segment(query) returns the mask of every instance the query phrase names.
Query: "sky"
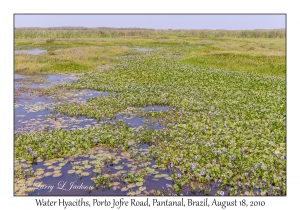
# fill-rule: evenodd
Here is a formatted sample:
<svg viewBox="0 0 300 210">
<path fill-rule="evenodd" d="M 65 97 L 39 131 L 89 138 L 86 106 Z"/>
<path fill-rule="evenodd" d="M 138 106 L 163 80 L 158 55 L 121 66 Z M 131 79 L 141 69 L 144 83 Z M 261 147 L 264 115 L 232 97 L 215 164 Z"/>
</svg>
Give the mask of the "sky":
<svg viewBox="0 0 300 210">
<path fill-rule="evenodd" d="M 148 14 L 122 15 L 104 14 L 106 15 L 93 14 L 69 15 L 71 14 L 61 15 L 56 14 L 44 15 L 37 14 L 33 15 L 23 14 L 14 14 L 14 23 L 16 28 L 23 27 L 48 27 L 71 26 L 78 26 L 91 28 L 95 27 L 132 28 L 167 29 L 209 29 L 214 30 L 218 29 L 231 30 L 241 30 L 264 29 L 279 29 L 286 28 L 286 18 L 285 14 L 268 14 L 262 15 L 252 14 L 242 15 L 238 14 L 230 15 L 226 14 L 218 15 L 214 14 L 206 15 L 201 14 L 169 15 L 171 14 L 162 15 Z"/>
</svg>

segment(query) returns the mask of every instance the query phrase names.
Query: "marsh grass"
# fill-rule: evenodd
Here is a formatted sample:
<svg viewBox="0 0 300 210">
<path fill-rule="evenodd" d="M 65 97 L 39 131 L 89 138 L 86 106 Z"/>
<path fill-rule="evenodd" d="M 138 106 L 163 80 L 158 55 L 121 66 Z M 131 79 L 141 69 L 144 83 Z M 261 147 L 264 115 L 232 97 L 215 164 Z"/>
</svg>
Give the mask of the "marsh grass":
<svg viewBox="0 0 300 210">
<path fill-rule="evenodd" d="M 133 29 L 125 30 L 112 29 L 110 30 L 97 29 L 83 30 L 52 30 L 38 29 L 34 30 L 26 29 L 15 29 L 15 39 L 29 39 L 44 38 L 52 40 L 54 38 L 62 38 L 66 39 L 75 38 L 106 38 L 129 37 L 141 37 L 145 38 L 150 37 L 157 37 L 167 39 L 173 36 L 180 37 L 225 37 L 248 38 L 285 38 L 286 33 L 285 30 L 131 30 Z"/>
<path fill-rule="evenodd" d="M 248 72 L 253 72 L 270 75 L 279 75 L 284 76 L 286 73 L 285 44 L 285 39 L 266 39 L 262 38 L 260 39 L 240 39 L 200 40 L 201 46 L 200 48 L 191 50 L 181 60 L 186 63 L 201 67 L 222 69 L 223 70 L 230 70 Z"/>
<path fill-rule="evenodd" d="M 62 49 L 52 50 L 48 53 L 45 53 L 38 56 L 25 54 L 15 54 L 15 73 L 26 74 L 36 74 L 59 73 L 76 73 L 90 71 L 95 70 L 99 70 L 102 65 L 110 65 L 114 64 L 118 62 L 117 56 L 121 56 L 131 52 L 132 53 L 136 53 L 131 51 L 126 47 L 113 47 L 109 48 L 97 47 L 74 47 L 70 48 L 66 48 Z"/>
<path fill-rule="evenodd" d="M 256 31 L 247 31 L 243 32 L 231 31 L 146 31 L 137 30 L 136 35 L 126 35 L 127 31 L 121 31 L 119 36 L 117 31 L 105 31 L 106 35 L 110 33 L 115 35 L 96 36 L 102 33 L 93 30 L 83 31 L 52 31 L 16 30 L 16 34 L 24 34 L 16 36 L 15 42 L 15 46 L 19 48 L 23 46 L 30 47 L 38 47 L 49 50 L 48 54 L 43 54 L 39 56 L 31 56 L 19 54 L 15 56 L 15 72 L 26 74 L 33 73 L 86 72 L 92 70 L 97 70 L 99 66 L 108 65 L 113 65 L 119 62 L 118 57 L 126 55 L 136 55 L 138 52 L 129 48 L 142 47 L 157 49 L 163 47 L 172 47 L 172 51 L 179 54 L 183 63 L 190 64 L 200 67 L 249 72 L 272 75 L 279 75 L 284 76 L 286 71 L 285 50 L 285 39 L 280 34 L 284 33 L 284 30 Z M 132 31 L 127 34 L 136 34 Z M 250 35 L 252 32 L 259 35 Z M 266 35 L 275 33 L 275 35 Z"/>
<path fill-rule="evenodd" d="M 263 74 L 276 75 L 286 75 L 286 64 L 285 66 L 286 61 L 285 56 L 267 56 L 259 55 L 259 56 L 243 54 L 223 53 L 212 53 L 210 54 L 195 54 L 189 55 L 184 58 L 184 62 L 190 64 L 208 68 L 214 68 L 218 69 L 239 71 L 248 72 L 254 72 Z"/>
</svg>

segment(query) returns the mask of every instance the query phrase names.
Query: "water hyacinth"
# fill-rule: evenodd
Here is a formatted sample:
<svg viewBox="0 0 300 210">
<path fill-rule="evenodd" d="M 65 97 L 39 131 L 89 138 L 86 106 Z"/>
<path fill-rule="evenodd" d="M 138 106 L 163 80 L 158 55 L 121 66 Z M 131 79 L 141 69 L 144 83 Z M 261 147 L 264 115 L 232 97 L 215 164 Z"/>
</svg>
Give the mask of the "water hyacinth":
<svg viewBox="0 0 300 210">
<path fill-rule="evenodd" d="M 241 183 L 242 182 L 238 181 L 238 186 L 241 187 Z"/>
<path fill-rule="evenodd" d="M 26 146 L 26 150 L 30 153 L 32 152 L 32 149 L 31 148 Z"/>
<path fill-rule="evenodd" d="M 196 166 L 196 164 L 194 163 L 191 164 L 191 169 L 194 170 Z"/>
</svg>

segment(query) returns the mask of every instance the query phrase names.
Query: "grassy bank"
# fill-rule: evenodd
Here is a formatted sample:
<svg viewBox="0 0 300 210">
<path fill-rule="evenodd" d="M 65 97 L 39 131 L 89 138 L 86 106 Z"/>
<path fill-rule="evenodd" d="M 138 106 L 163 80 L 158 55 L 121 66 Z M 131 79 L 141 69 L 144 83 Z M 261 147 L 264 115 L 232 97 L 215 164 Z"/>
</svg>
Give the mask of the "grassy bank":
<svg viewBox="0 0 300 210">
<path fill-rule="evenodd" d="M 74 47 L 52 50 L 37 56 L 36 55 L 20 54 L 15 54 L 15 73 L 22 74 L 36 74 L 59 73 L 77 73 L 91 71 L 96 70 L 100 70 L 110 65 L 116 64 L 119 60 L 118 56 L 122 56 L 131 53 L 135 53 L 130 51 L 127 47 L 112 47 L 108 48 L 100 47 L 94 47 L 92 46 L 88 47 Z"/>
<path fill-rule="evenodd" d="M 96 30 L 16 30 L 15 48 L 36 48 L 47 49 L 49 52 L 39 56 L 15 55 L 15 72 L 22 74 L 72 72 L 86 72 L 92 70 L 96 70 L 103 65 L 112 65 L 119 63 L 118 56 L 128 55 L 137 53 L 138 52 L 130 49 L 136 47 L 156 48 L 165 47 L 172 47 L 172 50 L 177 53 L 183 63 L 190 64 L 200 67 L 247 72 L 253 72 L 271 75 L 280 75 L 284 76 L 286 71 L 285 60 L 285 37 L 277 34 L 284 34 L 284 30 L 254 31 L 163 31 L 141 30 L 134 31 L 128 30 L 106 30 L 102 31 Z M 103 36 L 100 34 L 108 34 Z"/>
</svg>

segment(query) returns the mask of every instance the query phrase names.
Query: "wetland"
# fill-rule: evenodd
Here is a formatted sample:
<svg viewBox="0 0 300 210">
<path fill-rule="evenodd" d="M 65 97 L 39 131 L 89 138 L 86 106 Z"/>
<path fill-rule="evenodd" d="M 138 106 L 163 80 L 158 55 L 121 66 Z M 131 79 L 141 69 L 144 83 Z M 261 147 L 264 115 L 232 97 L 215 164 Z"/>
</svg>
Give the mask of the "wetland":
<svg viewBox="0 0 300 210">
<path fill-rule="evenodd" d="M 286 63 L 284 31 L 263 30 L 251 32 L 221 31 L 166 31 L 70 30 L 20 30 L 15 30 L 14 77 L 14 195 L 90 195 L 167 196 L 171 195 L 218 196 L 255 195 L 286 196 Z"/>
</svg>

